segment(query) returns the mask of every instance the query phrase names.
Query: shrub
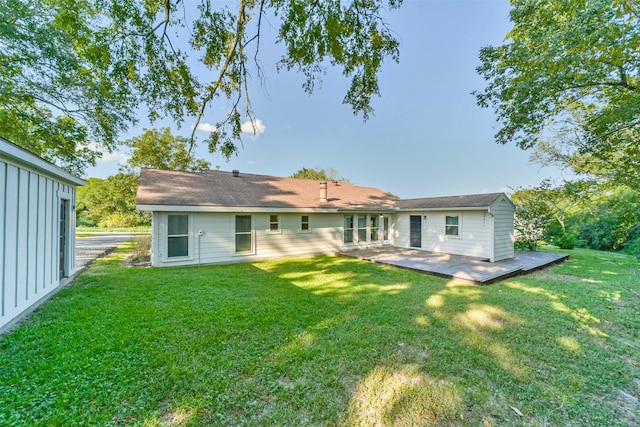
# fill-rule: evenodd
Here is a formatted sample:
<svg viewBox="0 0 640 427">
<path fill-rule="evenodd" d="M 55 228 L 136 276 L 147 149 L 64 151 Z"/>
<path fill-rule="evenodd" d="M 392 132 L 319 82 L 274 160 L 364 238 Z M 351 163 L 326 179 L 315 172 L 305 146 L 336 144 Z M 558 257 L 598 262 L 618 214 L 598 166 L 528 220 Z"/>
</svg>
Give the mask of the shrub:
<svg viewBox="0 0 640 427">
<path fill-rule="evenodd" d="M 571 232 L 566 233 L 562 234 L 553 238 L 552 243 L 557 246 L 561 249 L 574 249 L 577 244 L 577 237 L 575 233 Z"/>
</svg>

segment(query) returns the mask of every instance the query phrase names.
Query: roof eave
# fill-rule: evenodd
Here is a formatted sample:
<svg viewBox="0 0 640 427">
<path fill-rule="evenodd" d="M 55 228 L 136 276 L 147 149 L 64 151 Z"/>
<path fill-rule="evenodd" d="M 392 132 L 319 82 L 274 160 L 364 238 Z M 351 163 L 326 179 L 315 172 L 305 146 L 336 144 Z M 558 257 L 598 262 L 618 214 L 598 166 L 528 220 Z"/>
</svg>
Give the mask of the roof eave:
<svg viewBox="0 0 640 427">
<path fill-rule="evenodd" d="M 446 207 L 436 207 L 426 208 L 422 207 L 402 208 L 398 208 L 394 211 L 399 212 L 424 211 L 476 211 L 489 210 L 490 206 L 465 207 L 459 207 L 450 206 Z"/>
<path fill-rule="evenodd" d="M 5 157 L 14 162 L 43 174 L 68 183 L 78 186 L 86 185 L 86 181 L 71 174 L 59 167 L 49 162 L 21 147 L 4 138 L 0 137 L 0 142 L 4 142 L 0 146 L 0 156 Z"/>
</svg>

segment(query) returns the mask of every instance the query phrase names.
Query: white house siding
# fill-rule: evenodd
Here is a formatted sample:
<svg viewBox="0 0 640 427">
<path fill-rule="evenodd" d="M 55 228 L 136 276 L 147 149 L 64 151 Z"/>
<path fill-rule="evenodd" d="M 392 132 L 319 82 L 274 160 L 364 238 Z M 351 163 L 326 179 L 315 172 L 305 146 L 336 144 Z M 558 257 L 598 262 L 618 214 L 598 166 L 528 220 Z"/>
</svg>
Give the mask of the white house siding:
<svg viewBox="0 0 640 427">
<path fill-rule="evenodd" d="M 59 287 L 59 255 L 60 199 L 67 200 L 68 211 L 67 220 L 68 227 L 66 261 L 65 269 L 67 276 L 75 273 L 75 238 L 74 234 L 75 222 L 75 183 L 62 181 L 57 177 L 42 171 L 37 167 L 31 167 L 28 160 L 32 157 L 42 164 L 46 162 L 25 152 L 25 162 L 1 154 L 0 156 L 0 330 Z M 22 153 L 12 147 L 3 145 L 13 152 Z M 50 169 L 54 166 L 46 164 Z"/>
<path fill-rule="evenodd" d="M 491 261 L 497 261 L 514 257 L 514 209 L 512 204 L 503 197 L 495 202 L 491 207 L 491 212 L 493 216 L 494 226 L 494 257 Z"/>
<path fill-rule="evenodd" d="M 435 252 L 478 257 L 491 259 L 491 217 L 487 211 L 418 211 L 396 214 L 394 222 L 393 245 L 398 247 L 409 248 L 410 222 L 410 215 L 420 215 L 422 219 L 422 244 L 420 249 Z M 445 235 L 445 216 L 459 216 L 460 237 Z"/>
<path fill-rule="evenodd" d="M 187 214 L 183 212 L 153 212 L 154 229 L 152 254 L 152 265 L 157 266 L 169 266 L 248 261 L 300 255 L 330 253 L 343 249 L 342 238 L 342 224 L 343 218 L 342 214 L 304 213 L 279 213 L 280 230 L 276 232 L 269 232 L 269 213 L 238 213 L 238 215 L 252 215 L 252 233 L 254 245 L 252 253 L 235 253 L 235 213 L 187 213 L 190 217 L 189 240 L 189 257 L 167 258 L 167 214 Z M 301 215 L 309 216 L 310 231 L 301 231 Z"/>
</svg>

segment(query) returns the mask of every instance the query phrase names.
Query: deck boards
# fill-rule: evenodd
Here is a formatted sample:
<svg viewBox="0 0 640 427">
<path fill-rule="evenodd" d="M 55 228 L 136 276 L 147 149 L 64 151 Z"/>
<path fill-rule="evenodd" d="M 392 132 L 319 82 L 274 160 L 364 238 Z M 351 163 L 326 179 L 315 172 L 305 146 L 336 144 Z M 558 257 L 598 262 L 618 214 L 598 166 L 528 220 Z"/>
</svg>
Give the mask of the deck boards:
<svg viewBox="0 0 640 427">
<path fill-rule="evenodd" d="M 529 251 L 525 252 L 516 252 L 515 258 L 494 262 L 490 262 L 484 259 L 470 257 L 386 246 L 377 248 L 361 249 L 339 252 L 340 256 L 351 257 L 394 266 L 436 276 L 473 284 L 488 284 L 503 280 L 509 277 L 528 273 L 565 260 L 570 256 L 564 253 L 540 252 Z"/>
</svg>

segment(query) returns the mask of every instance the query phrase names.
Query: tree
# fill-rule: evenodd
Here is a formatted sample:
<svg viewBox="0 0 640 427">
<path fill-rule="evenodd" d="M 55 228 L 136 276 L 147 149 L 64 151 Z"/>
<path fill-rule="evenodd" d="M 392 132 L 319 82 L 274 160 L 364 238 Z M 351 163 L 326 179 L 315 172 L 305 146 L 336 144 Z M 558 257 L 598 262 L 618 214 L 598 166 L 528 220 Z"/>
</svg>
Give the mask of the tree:
<svg viewBox="0 0 640 427">
<path fill-rule="evenodd" d="M 314 168 L 309 168 L 303 167 L 290 176 L 293 178 L 298 178 L 315 180 L 326 181 L 339 181 L 347 183 L 351 183 L 350 179 L 342 177 L 338 177 L 337 171 L 333 168 L 328 168 L 326 169 L 318 167 Z"/>
<path fill-rule="evenodd" d="M 298 178 L 316 180 L 326 181 L 330 181 L 337 180 L 337 171 L 332 168 L 325 169 L 317 167 L 318 168 L 308 168 L 304 167 L 291 175 L 291 178 Z"/>
<path fill-rule="evenodd" d="M 107 227 L 128 227 L 150 225 L 151 221 L 150 214 L 135 210 L 135 198 L 138 184 L 139 176 L 134 174 L 121 172 L 104 180 L 99 178 L 89 178 L 86 185 L 78 188 L 76 205 L 77 209 L 76 213 L 79 225 Z M 83 211 L 85 206 L 89 211 Z"/>
<path fill-rule="evenodd" d="M 606 250 L 618 250 L 631 247 L 637 254 L 640 247 L 640 193 L 622 186 L 614 189 L 602 189 L 584 202 L 580 209 L 572 215 L 571 226 L 574 230 L 578 239 L 585 246 L 593 249 Z"/>
<path fill-rule="evenodd" d="M 640 181 L 638 173 L 640 162 L 637 140 L 640 135 L 640 24 L 640 12 L 636 0 L 513 0 L 510 15 L 513 26 L 502 45 L 485 47 L 480 52 L 481 66 L 476 70 L 489 82 L 485 90 L 474 92 L 480 106 L 495 109 L 500 128 L 495 137 L 498 143 L 514 143 L 525 150 L 542 143 L 539 160 L 563 161 L 579 173 L 593 174 L 602 179 L 613 179 L 637 185 Z M 605 174 L 598 173 L 603 165 L 607 165 Z"/>
<path fill-rule="evenodd" d="M 193 171 L 200 172 L 210 168 L 210 163 L 201 159 L 197 159 L 189 151 L 189 140 L 186 138 L 172 135 L 169 127 L 159 130 L 154 129 L 148 130 L 146 128 L 141 136 L 135 137 L 123 142 L 124 145 L 133 149 L 127 165 L 130 169 L 145 168 L 152 168 L 170 170 Z"/>
<path fill-rule="evenodd" d="M 137 101 L 131 93 L 126 71 L 110 59 L 110 48 L 102 35 L 102 29 L 94 29 L 93 25 L 98 18 L 98 13 L 88 1 L 74 2 L 59 0 L 49 0 L 33 2 L 18 0 L 3 0 L 0 4 L 0 134 L 27 149 L 76 173 L 82 172 L 87 164 L 94 164 L 101 150 L 113 148 L 117 135 L 133 118 L 132 111 Z"/>
<path fill-rule="evenodd" d="M 283 44 L 285 52 L 278 64 L 280 69 L 297 70 L 305 75 L 304 90 L 311 94 L 329 65 L 339 68 L 351 82 L 343 101 L 366 120 L 373 111 L 370 99 L 379 93 L 378 74 L 386 58 L 398 61 L 398 43 L 382 16 L 384 7 L 398 8 L 403 0 L 300 1 L 296 0 L 239 0 L 235 11 L 213 0 L 200 0 L 195 8 L 192 3 L 175 0 L 121 1 L 77 0 L 5 0 L 0 6 L 0 134 L 77 172 L 94 161 L 101 151 L 114 149 L 118 134 L 134 121 L 137 107 L 142 103 L 148 108 L 150 120 L 169 115 L 179 126 L 186 120 L 193 123 L 190 150 L 195 142 L 195 131 L 206 114 L 214 114 L 215 128 L 205 141 L 211 152 L 218 151 L 228 157 L 236 153 L 243 119 L 255 123 L 249 88 L 251 76 L 264 77 L 260 62 L 260 51 L 265 42 Z M 266 19 L 279 30 L 274 40 L 264 40 Z"/>
<path fill-rule="evenodd" d="M 514 228 L 517 246 L 519 244 L 529 250 L 536 250 L 539 241 L 543 239 L 547 229 L 552 219 L 548 204 L 546 202 L 545 197 L 540 189 L 519 189 L 510 197 L 515 206 Z"/>
</svg>

